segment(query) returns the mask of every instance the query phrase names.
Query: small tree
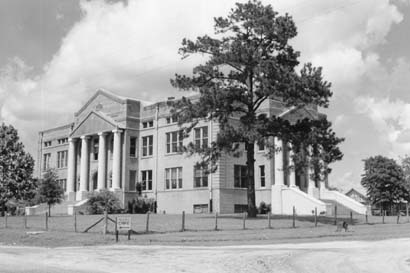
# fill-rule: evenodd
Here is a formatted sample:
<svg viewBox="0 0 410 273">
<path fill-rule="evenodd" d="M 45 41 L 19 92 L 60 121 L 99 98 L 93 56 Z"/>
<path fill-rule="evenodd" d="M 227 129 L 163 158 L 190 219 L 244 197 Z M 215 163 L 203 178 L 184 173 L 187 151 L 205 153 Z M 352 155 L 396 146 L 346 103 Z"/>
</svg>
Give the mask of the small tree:
<svg viewBox="0 0 410 273">
<path fill-rule="evenodd" d="M 295 51 L 288 42 L 298 34 L 292 17 L 287 14 L 280 15 L 269 5 L 264 6 L 261 2 L 254 0 L 246 3 L 237 3 L 228 16 L 214 19 L 215 37 L 206 36 L 198 37 L 195 42 L 184 38 L 180 52 L 183 58 L 196 54 L 206 55 L 209 60 L 193 68 L 193 76 L 177 75 L 171 81 L 173 86 L 182 90 L 199 92 L 199 98 L 195 101 L 185 98 L 175 103 L 173 114 L 178 117 L 180 125 L 187 124 L 184 128 L 184 136 L 188 136 L 190 132 L 201 119 L 217 121 L 220 129 L 216 140 L 208 148 L 192 144 L 186 147 L 188 153 L 200 153 L 203 161 L 197 163 L 213 172 L 216 168 L 216 163 L 223 154 L 237 156 L 241 155 L 240 147 L 244 147 L 247 159 L 246 163 L 247 167 L 246 178 L 248 206 L 248 214 L 251 218 L 256 216 L 254 169 L 255 161 L 254 152 L 256 143 L 263 142 L 270 137 L 277 137 L 286 142 L 290 142 L 299 154 L 311 156 L 310 167 L 316 171 L 316 180 L 330 172 L 328 164 L 341 158 L 342 154 L 336 145 L 343 140 L 336 137 L 330 128 L 330 124 L 323 115 L 317 118 L 299 120 L 291 122 L 281 117 L 280 113 L 273 111 L 268 115 L 262 111 L 265 103 L 271 100 L 281 101 L 283 108 L 299 109 L 309 105 L 327 107 L 331 96 L 330 83 L 323 80 L 321 68 L 316 68 L 309 64 L 301 65 L 302 69 L 297 73 L 299 52 Z M 270 142 L 266 143 L 273 155 L 275 151 L 275 146 Z M 313 149 L 307 149 L 311 145 Z"/>
<path fill-rule="evenodd" d="M 401 202 L 403 200 L 409 200 L 410 194 L 408 186 L 406 184 L 404 174 L 402 169 L 394 160 L 378 155 L 380 156 L 371 157 L 364 160 L 365 165 L 364 168 L 364 173 L 362 176 L 361 184 L 366 188 L 369 201 L 373 204 L 380 204 L 384 209 L 389 203 L 392 210 L 393 204 Z"/>
<path fill-rule="evenodd" d="M 101 214 L 105 212 L 103 211 L 107 211 L 107 213 L 113 213 L 117 212 L 122 209 L 119 200 L 116 195 L 112 192 L 107 190 L 102 190 L 104 191 L 97 192 L 92 195 L 89 199 L 87 203 L 87 212 L 90 214 Z"/>
<path fill-rule="evenodd" d="M 35 193 L 36 183 L 32 176 L 34 165 L 34 160 L 30 155 L 24 151 L 24 145 L 20 142 L 17 130 L 13 126 L 2 123 L 0 126 L 0 204 L 1 214 L 4 216 L 5 206 L 8 201 L 12 199 L 19 201 L 29 200 L 33 198 Z"/>
<path fill-rule="evenodd" d="M 58 177 L 54 169 L 48 169 L 41 180 L 38 190 L 38 195 L 39 201 L 47 203 L 48 207 L 48 213 L 51 217 L 51 206 L 61 203 L 64 197 L 64 190 L 62 186 L 57 182 Z"/>
</svg>

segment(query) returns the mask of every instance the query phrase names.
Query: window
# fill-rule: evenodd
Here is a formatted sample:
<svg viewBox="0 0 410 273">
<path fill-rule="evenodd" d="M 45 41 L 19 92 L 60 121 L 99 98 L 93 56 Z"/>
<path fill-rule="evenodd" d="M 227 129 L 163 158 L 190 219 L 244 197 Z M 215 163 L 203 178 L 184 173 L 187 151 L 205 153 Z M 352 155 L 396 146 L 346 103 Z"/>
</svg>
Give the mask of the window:
<svg viewBox="0 0 410 273">
<path fill-rule="evenodd" d="M 130 157 L 136 157 L 136 150 L 137 144 L 136 146 L 137 138 L 135 137 L 131 137 L 130 140 Z"/>
<path fill-rule="evenodd" d="M 142 123 L 144 129 L 145 128 L 151 128 L 155 125 L 153 125 L 154 123 L 152 119 L 151 121 L 147 121 Z"/>
<path fill-rule="evenodd" d="M 152 156 L 153 154 L 153 135 L 149 136 L 142 137 L 142 156 Z"/>
<path fill-rule="evenodd" d="M 167 124 L 174 123 L 178 122 L 178 121 L 177 117 L 168 117 L 167 116 L 166 121 Z"/>
<path fill-rule="evenodd" d="M 179 152 L 182 147 L 183 144 L 182 139 L 183 141 L 182 131 L 176 131 L 172 132 L 166 133 L 166 152 L 169 153 L 175 153 Z"/>
<path fill-rule="evenodd" d="M 62 138 L 57 140 L 59 145 L 64 144 L 68 142 L 68 138 Z"/>
<path fill-rule="evenodd" d="M 193 212 L 194 214 L 201 213 L 208 213 L 208 204 L 194 204 L 193 207 Z"/>
<path fill-rule="evenodd" d="M 68 180 L 64 179 L 58 179 L 56 182 L 62 187 L 65 192 L 67 190 L 66 185 L 66 181 Z"/>
<path fill-rule="evenodd" d="M 50 162 L 51 154 L 49 153 L 47 153 L 43 155 L 43 170 L 45 171 L 49 169 L 50 167 Z"/>
<path fill-rule="evenodd" d="M 66 151 L 61 151 L 57 152 L 57 168 L 66 168 L 67 166 L 67 161 L 68 157 L 67 159 L 68 152 Z"/>
<path fill-rule="evenodd" d="M 143 170 L 145 171 L 141 171 L 141 179 L 142 183 L 141 188 L 142 186 L 142 191 L 148 191 L 152 190 L 152 170 Z"/>
<path fill-rule="evenodd" d="M 134 170 L 130 170 L 129 173 L 129 190 L 134 191 L 136 188 L 136 171 Z"/>
<path fill-rule="evenodd" d="M 259 151 L 264 151 L 265 149 L 265 142 L 264 140 L 260 140 L 257 142 L 258 150 Z"/>
<path fill-rule="evenodd" d="M 240 213 L 247 212 L 248 208 L 248 205 L 244 204 L 234 204 L 234 213 Z"/>
<path fill-rule="evenodd" d="M 203 168 L 199 167 L 194 167 L 194 187 L 198 188 L 199 187 L 208 187 L 208 174 L 206 174 Z"/>
<path fill-rule="evenodd" d="M 45 141 L 44 143 L 44 147 L 50 147 L 52 145 L 52 141 Z"/>
<path fill-rule="evenodd" d="M 246 181 L 246 177 L 247 167 L 242 165 L 234 165 L 234 187 L 239 188 L 246 188 L 247 186 Z"/>
<path fill-rule="evenodd" d="M 165 175 L 166 189 L 181 189 L 182 187 L 182 167 L 178 167 L 174 168 L 166 168 L 165 171 Z"/>
<path fill-rule="evenodd" d="M 196 148 L 204 148 L 208 147 L 208 127 L 199 127 L 201 128 L 196 128 L 194 129 L 195 145 Z"/>
<path fill-rule="evenodd" d="M 265 187 L 265 167 L 264 165 L 260 165 L 259 167 L 260 175 L 260 185 L 261 187 Z"/>
</svg>

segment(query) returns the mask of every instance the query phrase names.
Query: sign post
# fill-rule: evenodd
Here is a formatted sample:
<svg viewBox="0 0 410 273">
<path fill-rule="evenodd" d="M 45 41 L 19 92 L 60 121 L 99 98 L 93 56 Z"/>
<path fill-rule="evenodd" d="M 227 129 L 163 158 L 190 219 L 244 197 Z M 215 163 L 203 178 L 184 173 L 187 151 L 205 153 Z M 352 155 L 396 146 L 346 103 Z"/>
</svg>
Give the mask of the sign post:
<svg viewBox="0 0 410 273">
<path fill-rule="evenodd" d="M 126 231 L 128 235 L 128 240 L 130 240 L 131 230 L 131 217 L 127 216 L 119 216 L 115 219 L 117 220 L 116 222 L 117 230 L 118 232 L 122 231 Z"/>
</svg>

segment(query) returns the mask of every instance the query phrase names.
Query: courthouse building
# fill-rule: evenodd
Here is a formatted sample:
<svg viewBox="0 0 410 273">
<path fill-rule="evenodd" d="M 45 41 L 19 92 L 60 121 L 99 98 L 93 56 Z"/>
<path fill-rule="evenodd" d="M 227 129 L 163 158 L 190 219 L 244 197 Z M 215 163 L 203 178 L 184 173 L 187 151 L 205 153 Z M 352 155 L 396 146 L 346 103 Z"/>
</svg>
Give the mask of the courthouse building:
<svg viewBox="0 0 410 273">
<path fill-rule="evenodd" d="M 104 90 L 99 90 L 74 114 L 72 123 L 43 131 L 39 133 L 38 174 L 40 178 L 48 168 L 55 168 L 59 177 L 59 182 L 64 186 L 67 202 L 73 203 L 86 199 L 91 192 L 108 189 L 116 193 L 124 207 L 133 199 L 138 198 L 140 189 L 143 197 L 151 198 L 156 201 L 158 212 L 177 213 L 184 211 L 191 213 L 209 212 L 230 213 L 244 211 L 247 206 L 247 191 L 245 183 L 246 154 L 238 158 L 224 155 L 219 159 L 217 171 L 207 176 L 201 169 L 195 167 L 198 157 L 194 155 L 190 157 L 179 152 L 179 146 L 192 142 L 199 146 L 208 145 L 215 140 L 219 130 L 218 122 L 204 121 L 198 123 L 188 138 L 183 139 L 177 121 L 172 119 L 167 101 L 148 103 L 133 98 L 123 97 Z M 267 151 L 263 145 L 257 145 L 255 152 L 255 184 L 257 205 L 262 201 L 271 205 L 274 213 L 289 213 L 295 204 L 300 214 L 310 214 L 314 207 L 323 212 L 328 208 L 326 200 L 337 199 L 332 191 L 326 190 L 324 184 L 318 184 L 308 178 L 308 174 L 283 173 L 283 164 L 287 164 L 290 151 L 277 153 L 274 158 L 266 157 Z M 268 115 L 281 115 L 292 120 L 306 115 L 316 119 L 319 115 L 316 109 L 307 107 L 299 110 L 287 109 L 279 101 L 268 100 L 260 110 Z M 280 141 L 276 140 L 275 145 L 283 145 Z"/>
</svg>

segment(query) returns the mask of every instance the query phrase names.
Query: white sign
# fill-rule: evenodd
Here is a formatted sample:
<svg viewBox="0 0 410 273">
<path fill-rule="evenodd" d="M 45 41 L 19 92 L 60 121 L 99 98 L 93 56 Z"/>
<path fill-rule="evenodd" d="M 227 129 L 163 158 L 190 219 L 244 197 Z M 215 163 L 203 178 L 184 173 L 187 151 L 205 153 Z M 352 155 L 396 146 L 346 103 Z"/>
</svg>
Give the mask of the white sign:
<svg viewBox="0 0 410 273">
<path fill-rule="evenodd" d="M 117 217 L 117 230 L 120 231 L 126 231 L 131 230 L 131 217 L 124 216 L 121 216 Z"/>
</svg>

